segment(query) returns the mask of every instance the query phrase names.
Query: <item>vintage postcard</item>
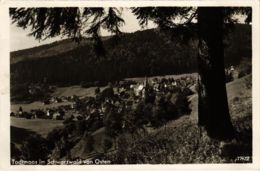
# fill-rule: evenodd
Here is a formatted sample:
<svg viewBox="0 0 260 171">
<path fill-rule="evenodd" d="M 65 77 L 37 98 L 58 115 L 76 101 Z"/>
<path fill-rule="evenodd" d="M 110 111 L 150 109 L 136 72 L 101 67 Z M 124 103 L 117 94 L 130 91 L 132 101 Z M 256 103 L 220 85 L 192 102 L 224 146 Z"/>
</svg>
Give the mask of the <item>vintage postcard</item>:
<svg viewBox="0 0 260 171">
<path fill-rule="evenodd" d="M 103 169 L 107 170 L 190 169 L 259 169 L 259 79 L 259 1 L 109 1 L 39 1 L 13 1 L 1 1 L 0 9 L 1 26 L 0 31 L 0 81 L 0 134 L 0 170 L 70 170 Z"/>
</svg>

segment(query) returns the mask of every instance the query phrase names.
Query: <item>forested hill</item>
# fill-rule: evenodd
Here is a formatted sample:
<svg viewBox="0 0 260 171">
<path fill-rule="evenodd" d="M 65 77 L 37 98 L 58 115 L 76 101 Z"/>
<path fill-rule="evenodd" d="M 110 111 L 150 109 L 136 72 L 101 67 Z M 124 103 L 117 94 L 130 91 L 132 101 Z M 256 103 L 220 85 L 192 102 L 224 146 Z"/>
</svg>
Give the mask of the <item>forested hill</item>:
<svg viewBox="0 0 260 171">
<path fill-rule="evenodd" d="M 96 56 L 90 39 L 85 39 L 79 44 L 69 39 L 64 40 L 33 48 L 11 52 L 11 81 L 17 83 L 34 83 L 43 81 L 44 77 L 50 84 L 78 84 L 84 81 L 85 82 L 101 80 L 110 80 L 121 79 L 127 77 L 147 76 L 152 75 L 175 74 L 191 72 L 196 71 L 197 63 L 196 65 L 197 51 L 196 40 L 183 43 L 176 39 L 170 39 L 170 37 L 163 34 L 154 29 L 139 31 L 132 33 L 125 33 L 119 40 L 109 37 L 103 38 L 107 56 L 100 58 Z M 232 32 L 226 36 L 225 45 L 226 43 L 225 54 L 226 65 L 233 65 L 237 63 L 244 57 L 251 57 L 251 26 L 245 25 L 237 24 Z"/>
</svg>

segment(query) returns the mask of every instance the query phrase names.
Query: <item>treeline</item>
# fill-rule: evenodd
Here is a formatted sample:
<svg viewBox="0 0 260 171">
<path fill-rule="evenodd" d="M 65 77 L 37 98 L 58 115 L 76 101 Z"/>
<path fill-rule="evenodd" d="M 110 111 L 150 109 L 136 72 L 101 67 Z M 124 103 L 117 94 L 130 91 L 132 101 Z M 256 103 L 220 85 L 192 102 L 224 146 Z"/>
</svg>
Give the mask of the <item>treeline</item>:
<svg viewBox="0 0 260 171">
<path fill-rule="evenodd" d="M 11 64 L 11 84 L 32 83 L 46 82 L 50 84 L 66 85 L 79 84 L 83 82 L 108 81 L 119 80 L 123 78 L 130 77 L 146 76 L 170 74 L 179 74 L 183 73 L 196 72 L 197 64 L 196 65 L 197 55 L 197 41 L 182 42 L 161 33 L 156 30 L 152 29 L 150 30 L 140 31 L 133 33 L 125 34 L 119 39 L 110 38 L 104 41 L 104 45 L 106 52 L 106 57 L 100 57 L 96 56 L 94 49 L 89 41 L 85 41 L 85 44 L 64 53 L 56 54 L 53 56 L 42 58 L 38 57 L 35 59 L 26 60 Z M 225 41 L 226 47 L 225 53 L 226 59 L 226 65 L 230 65 L 239 62 L 242 57 L 251 57 L 251 27 L 243 25 L 237 25 L 233 31 L 227 36 Z M 20 56 L 14 56 L 16 59 Z"/>
</svg>

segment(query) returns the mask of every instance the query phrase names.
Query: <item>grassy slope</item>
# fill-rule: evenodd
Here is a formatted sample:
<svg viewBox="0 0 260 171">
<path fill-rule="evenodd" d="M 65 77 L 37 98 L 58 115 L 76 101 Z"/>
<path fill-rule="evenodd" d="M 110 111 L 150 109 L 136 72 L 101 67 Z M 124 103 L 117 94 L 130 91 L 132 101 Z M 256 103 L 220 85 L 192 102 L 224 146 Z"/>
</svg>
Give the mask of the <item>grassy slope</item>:
<svg viewBox="0 0 260 171">
<path fill-rule="evenodd" d="M 118 164 L 117 157 L 124 158 L 126 163 L 152 163 L 156 164 L 161 163 L 212 163 L 235 162 L 237 156 L 251 156 L 251 137 L 252 119 L 251 117 L 252 109 L 251 89 L 246 89 L 245 84 L 250 76 L 246 76 L 246 77 L 239 79 L 227 84 L 227 89 L 231 116 L 233 124 L 238 132 L 237 139 L 230 142 L 222 142 L 211 139 L 202 131 L 200 135 L 200 130 L 196 124 L 198 111 L 197 104 L 197 95 L 190 96 L 190 106 L 192 110 L 191 115 L 187 115 L 173 121 L 168 122 L 166 125 L 158 129 L 153 130 L 149 130 L 149 134 L 144 135 L 143 133 L 138 137 L 136 137 L 134 142 L 129 139 L 126 139 L 122 149 L 119 149 L 118 153 L 113 152 L 107 154 L 107 157 Z M 96 149 L 91 153 L 87 153 L 82 141 L 74 147 L 72 152 L 73 156 L 78 156 L 82 158 L 88 158 L 98 153 Z M 98 147 L 102 148 L 101 140 L 100 136 L 95 137 L 95 149 Z M 136 79 L 136 81 L 143 80 L 140 78 Z"/>
<path fill-rule="evenodd" d="M 63 96 L 72 96 L 74 95 L 82 97 L 87 96 L 94 96 L 95 89 L 98 87 L 83 88 L 80 86 L 70 86 L 68 87 L 61 87 L 56 89 L 54 93 L 52 93 L 52 96 L 58 96 L 56 97 Z M 103 87 L 99 89 L 101 89 L 101 91 L 105 88 Z"/>
<path fill-rule="evenodd" d="M 252 91 L 253 90 L 246 88 L 246 83 L 251 76 L 251 74 L 240 79 L 227 83 L 227 91 L 229 106 L 232 118 L 238 118 L 238 117 L 250 115 L 251 112 L 252 114 L 252 98 L 251 100 L 252 94 L 251 95 Z M 198 103 L 198 95 L 194 95 L 190 97 L 190 102 L 191 102 L 190 106 L 192 110 L 190 119 L 193 121 L 197 122 L 198 117 L 198 107 L 197 103 Z"/>
<path fill-rule="evenodd" d="M 197 100 L 196 95 L 192 97 L 191 104 L 193 111 L 190 116 L 184 116 L 174 121 L 169 122 L 166 126 L 155 130 L 145 137 L 141 136 L 133 143 L 126 143 L 123 149 L 116 155 L 112 154 L 107 157 L 116 159 L 117 157 L 124 158 L 126 163 L 206 163 L 240 162 L 236 160 L 237 156 L 250 156 L 252 151 L 252 106 L 251 89 L 246 89 L 245 84 L 250 76 L 247 76 L 227 84 L 228 97 L 232 122 L 238 133 L 235 139 L 229 142 L 222 142 L 211 139 L 202 131 L 202 135 L 196 123 L 196 106 Z"/>
<path fill-rule="evenodd" d="M 63 125 L 62 121 L 58 120 L 54 120 L 36 119 L 29 120 L 27 119 L 11 117 L 11 126 L 18 128 L 22 128 L 28 131 L 30 131 L 38 134 L 42 136 L 43 137 L 47 137 L 48 133 L 52 130 L 57 127 L 63 126 Z M 15 137 L 16 134 L 19 134 L 14 130 L 12 137 Z M 22 136 L 21 138 L 23 138 Z"/>
</svg>

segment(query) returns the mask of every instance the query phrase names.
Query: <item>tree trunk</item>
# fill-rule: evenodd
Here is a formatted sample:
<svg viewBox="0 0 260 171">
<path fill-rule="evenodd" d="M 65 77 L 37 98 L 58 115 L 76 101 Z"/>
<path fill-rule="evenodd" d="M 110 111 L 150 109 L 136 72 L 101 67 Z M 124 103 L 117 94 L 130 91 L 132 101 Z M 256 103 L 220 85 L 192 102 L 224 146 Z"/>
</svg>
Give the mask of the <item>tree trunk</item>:
<svg viewBox="0 0 260 171">
<path fill-rule="evenodd" d="M 198 7 L 198 28 L 199 42 L 198 65 L 199 77 L 198 81 L 199 91 L 198 93 L 199 97 L 198 107 L 199 119 L 199 125 L 204 126 L 207 132 L 210 137 L 215 138 L 223 139 L 232 138 L 234 134 L 234 129 L 231 122 L 230 117 L 227 99 L 227 95 L 225 82 L 224 59 L 223 34 L 223 26 L 224 22 L 223 17 L 222 8 L 218 7 Z"/>
</svg>

